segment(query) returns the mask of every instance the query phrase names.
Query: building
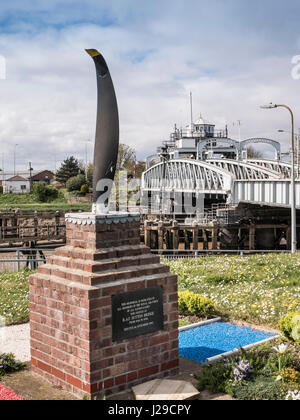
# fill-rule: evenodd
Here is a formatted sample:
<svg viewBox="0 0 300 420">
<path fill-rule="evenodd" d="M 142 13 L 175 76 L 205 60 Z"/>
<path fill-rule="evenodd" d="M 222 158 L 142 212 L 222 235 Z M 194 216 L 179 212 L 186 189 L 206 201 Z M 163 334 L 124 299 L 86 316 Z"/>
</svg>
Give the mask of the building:
<svg viewBox="0 0 300 420">
<path fill-rule="evenodd" d="M 0 172 L 0 186 L 3 186 L 3 193 L 13 193 L 17 194 L 28 193 L 30 192 L 30 185 L 39 182 L 43 182 L 48 185 L 52 184 L 55 179 L 54 173 L 48 170 L 41 171 L 33 171 L 30 176 L 29 171 L 20 172 L 17 174 L 10 172 Z"/>
<path fill-rule="evenodd" d="M 6 194 L 10 193 L 15 194 L 25 194 L 30 192 L 31 184 L 29 179 L 19 175 L 16 175 L 6 180 L 3 187 L 3 192 Z"/>
<path fill-rule="evenodd" d="M 54 173 L 48 170 L 44 170 L 44 171 L 37 172 L 33 172 L 32 175 L 32 180 L 33 184 L 39 182 L 43 182 L 48 185 L 49 185 L 53 182 L 55 177 Z"/>
</svg>

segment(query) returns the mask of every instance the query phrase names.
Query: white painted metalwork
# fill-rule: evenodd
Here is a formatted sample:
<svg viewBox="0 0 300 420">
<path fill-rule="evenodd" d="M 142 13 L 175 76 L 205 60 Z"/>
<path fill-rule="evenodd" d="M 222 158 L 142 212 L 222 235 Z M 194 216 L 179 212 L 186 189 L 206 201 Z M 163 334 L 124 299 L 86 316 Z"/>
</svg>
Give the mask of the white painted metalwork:
<svg viewBox="0 0 300 420">
<path fill-rule="evenodd" d="M 220 138 L 214 137 L 212 138 L 206 138 L 206 139 L 199 142 L 197 146 L 197 159 L 202 160 L 204 160 L 204 153 L 205 149 L 209 148 L 209 144 L 214 143 L 223 143 L 229 145 L 235 152 L 238 160 L 240 158 L 241 152 L 240 143 L 237 141 L 233 139 L 227 138 Z"/>
<path fill-rule="evenodd" d="M 278 172 L 273 169 L 262 166 L 256 165 L 252 164 L 252 163 L 234 160 L 224 159 L 214 159 L 206 161 L 212 165 L 215 165 L 226 170 L 234 175 L 237 180 L 248 180 L 252 179 L 254 180 L 265 179 L 280 178 Z"/>
<path fill-rule="evenodd" d="M 202 161 L 190 160 L 171 160 L 164 163 L 160 163 L 152 167 L 143 174 L 142 181 L 142 191 L 160 191 L 163 187 L 165 191 L 188 192 L 196 192 L 212 194 L 225 194 L 231 191 L 233 187 L 234 177 L 231 173 L 222 168 L 222 169 Z"/>
<path fill-rule="evenodd" d="M 289 207 L 291 203 L 290 178 L 289 180 L 291 166 L 288 163 L 268 160 L 260 160 L 240 161 L 225 159 L 214 159 L 207 161 L 201 161 L 190 159 L 183 159 L 177 160 L 175 159 L 160 163 L 150 168 L 143 174 L 142 181 L 142 189 L 143 193 L 169 192 L 196 193 L 205 195 L 212 194 L 227 196 L 227 203 L 230 205 L 236 205 L 243 202 L 273 206 L 280 206 Z M 300 209 L 300 180 L 296 182 L 296 204 Z"/>
<path fill-rule="evenodd" d="M 230 198 L 231 203 L 236 203 L 245 202 L 253 204 L 257 204 L 282 207 L 290 207 L 291 203 L 291 187 L 289 179 L 276 180 L 236 181 L 233 190 L 232 195 Z M 300 208 L 300 181 L 295 182 L 296 196 L 296 206 Z"/>
<path fill-rule="evenodd" d="M 251 159 L 247 159 L 247 163 L 260 166 L 263 168 L 269 169 L 273 171 L 277 172 L 283 175 L 288 178 L 291 176 L 291 164 L 286 162 L 274 160 Z"/>
<path fill-rule="evenodd" d="M 276 150 L 275 155 L 275 160 L 281 161 L 281 147 L 280 143 L 274 140 L 266 138 L 251 138 L 246 140 L 245 140 L 240 143 L 240 147 L 241 153 L 245 150 L 247 150 L 247 147 L 251 144 L 268 144 L 272 146 Z"/>
</svg>

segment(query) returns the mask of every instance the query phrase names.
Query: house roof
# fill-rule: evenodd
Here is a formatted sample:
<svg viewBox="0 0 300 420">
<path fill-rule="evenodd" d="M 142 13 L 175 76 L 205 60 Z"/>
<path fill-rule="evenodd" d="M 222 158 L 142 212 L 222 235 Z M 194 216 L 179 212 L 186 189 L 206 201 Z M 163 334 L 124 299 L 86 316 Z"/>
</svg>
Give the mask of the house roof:
<svg viewBox="0 0 300 420">
<path fill-rule="evenodd" d="M 200 118 L 194 123 L 197 125 L 208 125 L 215 126 L 215 124 L 213 124 L 206 120 L 202 117 L 202 114 L 200 114 Z"/>
<path fill-rule="evenodd" d="M 14 176 L 20 176 L 26 178 L 24 179 L 29 179 L 30 176 L 29 171 L 22 171 L 20 172 L 16 175 L 12 172 L 4 172 L 0 171 L 0 180 L 2 181 L 6 181 L 11 180 Z M 41 174 L 46 171 L 54 174 L 52 171 L 46 170 L 37 170 L 39 171 L 34 171 L 32 172 L 32 176 L 33 178 Z"/>
<path fill-rule="evenodd" d="M 24 181 L 29 182 L 29 179 L 19 175 L 15 175 L 17 176 L 14 176 L 6 180 L 7 182 L 20 181 Z"/>
</svg>

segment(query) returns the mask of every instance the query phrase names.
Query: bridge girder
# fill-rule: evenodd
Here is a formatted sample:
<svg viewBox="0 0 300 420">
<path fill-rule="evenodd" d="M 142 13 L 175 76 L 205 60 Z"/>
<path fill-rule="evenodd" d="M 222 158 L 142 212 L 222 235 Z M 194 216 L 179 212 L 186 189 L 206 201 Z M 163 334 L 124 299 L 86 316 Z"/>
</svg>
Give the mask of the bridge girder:
<svg viewBox="0 0 300 420">
<path fill-rule="evenodd" d="M 213 194 L 223 196 L 227 196 L 228 203 L 236 205 L 240 202 L 247 202 L 260 203 L 264 205 L 278 206 L 282 206 L 286 207 L 290 206 L 290 181 L 288 177 L 284 177 L 282 173 L 274 168 L 276 161 L 260 160 L 248 162 L 222 159 L 218 160 L 204 161 L 199 161 L 190 159 L 174 160 L 159 163 L 144 172 L 142 179 L 142 191 L 157 193 L 162 191 L 175 193 L 180 192 L 184 193 Z M 297 206 L 300 206 L 300 181 L 296 181 L 297 202 Z M 282 170 L 289 170 L 291 165 L 280 162 Z M 161 181 L 165 178 L 165 182 Z"/>
<path fill-rule="evenodd" d="M 251 164 L 257 165 L 262 167 L 268 169 L 275 171 L 283 175 L 288 178 L 291 176 L 291 164 L 282 161 L 262 159 L 247 159 L 247 161 Z"/>
<path fill-rule="evenodd" d="M 226 159 L 213 159 L 206 162 L 219 167 L 226 170 L 234 175 L 237 180 L 249 180 L 253 179 L 254 180 L 275 178 L 280 178 L 280 174 L 276 171 L 270 168 L 265 167 L 261 167 L 258 165 L 253 164 L 249 162 L 241 161 Z"/>
<path fill-rule="evenodd" d="M 214 193 L 225 194 L 232 189 L 232 185 L 235 179 L 234 175 L 227 171 L 202 161 L 190 160 L 171 160 L 166 162 L 162 162 L 145 171 L 142 178 L 142 189 L 157 191 L 161 190 L 163 185 L 164 190 L 168 191 L 197 192 Z"/>
</svg>

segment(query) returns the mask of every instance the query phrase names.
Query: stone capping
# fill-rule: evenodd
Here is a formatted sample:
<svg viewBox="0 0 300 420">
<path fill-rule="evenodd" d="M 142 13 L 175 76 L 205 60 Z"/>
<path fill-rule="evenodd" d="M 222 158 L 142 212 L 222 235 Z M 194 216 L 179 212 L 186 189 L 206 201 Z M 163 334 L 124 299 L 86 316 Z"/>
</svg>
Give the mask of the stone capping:
<svg viewBox="0 0 300 420">
<path fill-rule="evenodd" d="M 279 335 L 274 335 L 274 336 L 249 345 L 244 346 L 240 348 L 237 348 L 231 351 L 214 356 L 206 359 L 206 363 L 210 363 L 211 364 L 219 361 L 220 360 L 230 357 L 241 352 L 241 349 L 245 351 L 247 351 L 254 348 L 259 346 L 270 342 L 281 337 L 280 333 Z"/>
<path fill-rule="evenodd" d="M 134 221 L 139 222 L 140 220 L 140 213 L 127 213 L 115 212 L 113 213 L 104 213 L 100 214 L 86 213 L 69 213 L 65 215 L 66 222 L 75 224 L 80 225 L 87 225 L 106 224 L 110 225 L 113 224 L 117 224 L 121 223 L 123 224 Z"/>
<path fill-rule="evenodd" d="M 179 332 L 187 331 L 188 330 L 195 329 L 202 326 L 209 325 L 213 323 L 221 322 L 222 320 L 222 318 L 220 317 L 216 317 L 218 318 L 215 318 L 208 320 L 197 323 L 182 327 L 179 328 Z"/>
</svg>

